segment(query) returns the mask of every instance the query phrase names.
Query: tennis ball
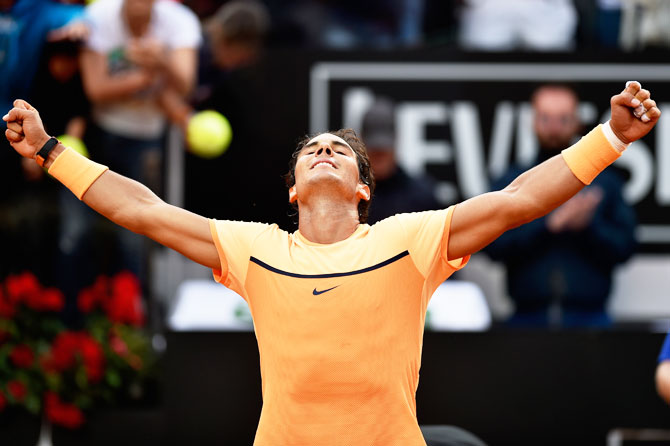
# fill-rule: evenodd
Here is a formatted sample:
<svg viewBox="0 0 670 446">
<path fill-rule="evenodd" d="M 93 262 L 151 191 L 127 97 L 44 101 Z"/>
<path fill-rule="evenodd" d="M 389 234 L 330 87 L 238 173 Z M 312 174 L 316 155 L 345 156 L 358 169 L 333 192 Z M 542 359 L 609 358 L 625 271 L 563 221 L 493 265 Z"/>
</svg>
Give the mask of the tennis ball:
<svg viewBox="0 0 670 446">
<path fill-rule="evenodd" d="M 77 137 L 65 134 L 58 137 L 57 138 L 62 144 L 73 149 L 85 157 L 89 158 L 89 154 L 87 149 L 85 145 L 81 139 Z"/>
<path fill-rule="evenodd" d="M 195 113 L 190 119 L 187 126 L 187 133 L 186 137 L 189 148 L 192 153 L 198 156 L 209 159 L 217 157 L 224 153 L 230 144 L 232 139 L 232 129 L 229 122 L 223 115 L 216 111 L 212 110 L 206 110 Z"/>
</svg>

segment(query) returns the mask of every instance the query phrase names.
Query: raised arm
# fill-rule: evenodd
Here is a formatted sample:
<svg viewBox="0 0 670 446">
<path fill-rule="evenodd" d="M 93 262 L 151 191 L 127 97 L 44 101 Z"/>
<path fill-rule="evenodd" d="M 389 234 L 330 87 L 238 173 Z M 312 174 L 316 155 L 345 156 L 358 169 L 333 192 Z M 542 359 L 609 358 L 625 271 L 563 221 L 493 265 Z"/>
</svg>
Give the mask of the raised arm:
<svg viewBox="0 0 670 446">
<path fill-rule="evenodd" d="M 107 170 L 102 173 L 83 193 L 82 200 L 92 208 L 112 221 L 134 232 L 145 235 L 201 264 L 214 269 L 220 268 L 218 254 L 210 232 L 208 219 L 164 202 L 146 187 L 137 182 Z M 36 110 L 23 100 L 16 100 L 13 109 L 3 118 L 7 123 L 6 137 L 17 152 L 27 158 L 37 159 L 37 153 L 49 139 Z M 44 163 L 44 167 L 51 168 L 60 156 L 64 155 L 65 147 L 58 143 L 50 153 Z"/>
<path fill-rule="evenodd" d="M 622 146 L 620 150 L 624 150 L 627 144 L 641 138 L 651 130 L 660 116 L 660 111 L 650 96 L 649 91 L 642 89 L 638 82 L 630 82 L 623 92 L 611 98 L 611 119 L 607 125 L 612 130 L 606 141 L 603 137 L 583 138 L 570 149 L 572 156 L 558 155 L 523 173 L 503 190 L 487 193 L 467 200 L 457 206 L 453 214 L 447 255 L 449 259 L 456 259 L 478 251 L 490 243 L 506 231 L 545 215 L 572 197 L 585 186 L 584 177 L 580 180 L 575 172 L 575 163 L 579 164 L 584 155 L 592 161 L 591 152 L 596 152 L 604 147 L 592 147 L 599 144 L 608 144 L 607 140 L 612 140 Z M 632 111 L 640 111 L 641 104 L 647 111 L 638 119 Z M 571 165 L 565 159 L 572 159 Z M 605 166 L 597 166 L 602 170 Z M 594 132 L 602 131 L 597 128 Z"/>
</svg>

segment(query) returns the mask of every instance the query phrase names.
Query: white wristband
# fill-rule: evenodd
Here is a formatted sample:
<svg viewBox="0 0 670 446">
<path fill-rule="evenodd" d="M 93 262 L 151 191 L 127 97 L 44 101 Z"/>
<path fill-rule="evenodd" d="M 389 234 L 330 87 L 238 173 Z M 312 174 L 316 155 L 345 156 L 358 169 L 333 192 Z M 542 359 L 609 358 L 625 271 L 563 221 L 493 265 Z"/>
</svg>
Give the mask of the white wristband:
<svg viewBox="0 0 670 446">
<path fill-rule="evenodd" d="M 631 144 L 629 143 L 625 143 L 620 140 L 614 133 L 611 127 L 609 119 L 602 127 L 603 132 L 606 138 L 611 145 L 615 149 L 621 153 Z"/>
</svg>

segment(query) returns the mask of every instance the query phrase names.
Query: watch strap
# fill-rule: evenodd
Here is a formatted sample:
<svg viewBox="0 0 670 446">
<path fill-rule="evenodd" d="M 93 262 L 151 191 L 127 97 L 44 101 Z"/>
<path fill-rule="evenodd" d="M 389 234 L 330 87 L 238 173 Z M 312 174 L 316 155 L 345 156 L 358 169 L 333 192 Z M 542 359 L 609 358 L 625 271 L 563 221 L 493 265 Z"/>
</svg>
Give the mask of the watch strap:
<svg viewBox="0 0 670 446">
<path fill-rule="evenodd" d="M 35 159 L 38 165 L 43 167 L 45 162 L 53 148 L 59 143 L 58 139 L 54 137 L 50 137 L 50 138 L 41 148 L 36 155 Z"/>
</svg>

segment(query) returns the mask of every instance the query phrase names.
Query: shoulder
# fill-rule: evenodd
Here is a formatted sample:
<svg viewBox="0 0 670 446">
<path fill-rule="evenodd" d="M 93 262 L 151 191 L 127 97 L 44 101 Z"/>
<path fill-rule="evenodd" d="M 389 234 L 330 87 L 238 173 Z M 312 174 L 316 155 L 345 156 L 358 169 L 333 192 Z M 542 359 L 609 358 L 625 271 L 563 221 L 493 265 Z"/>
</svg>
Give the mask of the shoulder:
<svg viewBox="0 0 670 446">
<path fill-rule="evenodd" d="M 113 21 L 116 19 L 120 20 L 122 15 L 120 15 L 122 4 L 122 0 L 99 0 L 92 3 L 85 8 L 85 13 L 88 18 L 94 20 L 99 20 L 104 23 L 109 21 Z"/>
<path fill-rule="evenodd" d="M 405 213 L 398 214 L 376 223 L 374 227 L 379 227 L 382 229 L 393 230 L 397 231 L 402 229 L 407 234 L 422 230 L 427 227 L 442 226 L 446 223 L 447 218 L 453 213 L 454 205 L 444 209 Z"/>
<path fill-rule="evenodd" d="M 289 233 L 279 228 L 277 224 L 226 220 L 220 220 L 210 219 L 210 229 L 214 238 L 220 240 L 235 240 L 249 244 L 254 244 L 257 240 L 262 240 L 262 243 L 272 243 L 276 242 L 280 243 L 288 240 L 291 237 Z"/>
<path fill-rule="evenodd" d="M 170 0 L 157 0 L 154 5 L 154 9 L 160 20 L 166 21 L 172 24 L 178 23 L 186 20 L 190 25 L 194 22 L 198 22 L 198 17 L 191 9 L 179 2 Z"/>
<path fill-rule="evenodd" d="M 182 4 L 171 0 L 157 0 L 154 6 L 154 11 L 156 15 L 156 25 L 154 28 L 161 38 L 171 43 L 172 47 L 195 47 L 201 44 L 201 28 L 199 19 L 194 12 Z"/>
<path fill-rule="evenodd" d="M 210 219 L 211 224 L 218 229 L 222 229 L 228 231 L 248 231 L 260 233 L 264 232 L 287 233 L 279 228 L 277 224 L 231 220 L 224 220 Z"/>
</svg>

